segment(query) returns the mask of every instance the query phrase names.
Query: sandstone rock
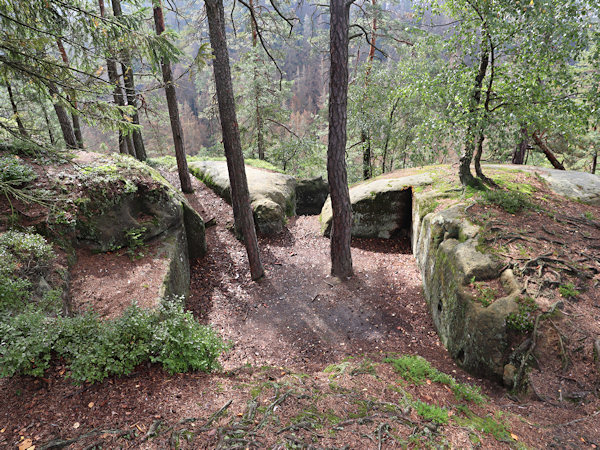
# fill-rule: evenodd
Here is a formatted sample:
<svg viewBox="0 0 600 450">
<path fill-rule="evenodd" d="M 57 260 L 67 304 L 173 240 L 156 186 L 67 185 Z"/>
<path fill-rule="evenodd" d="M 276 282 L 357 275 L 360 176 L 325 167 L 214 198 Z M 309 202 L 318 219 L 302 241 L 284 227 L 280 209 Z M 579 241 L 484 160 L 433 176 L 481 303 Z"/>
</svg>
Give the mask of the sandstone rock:
<svg viewBox="0 0 600 450">
<path fill-rule="evenodd" d="M 395 232 L 410 228 L 412 205 L 412 187 L 431 184 L 432 180 L 429 174 L 421 174 L 393 179 L 378 179 L 356 185 L 350 189 L 350 198 L 353 212 L 352 235 L 358 237 L 368 237 L 390 238 Z M 321 214 L 321 230 L 324 235 L 329 235 L 332 217 L 331 202 L 329 198 L 324 204 Z"/>
<path fill-rule="evenodd" d="M 266 234 L 281 232 L 286 221 L 286 216 L 295 216 L 295 189 L 296 183 L 293 177 L 279 173 L 253 167 L 246 165 L 246 172 L 251 204 L 253 210 L 256 226 L 259 232 Z M 226 161 L 195 161 L 189 163 L 190 172 L 210 187 L 227 201 L 231 202 L 229 179 Z"/>
</svg>

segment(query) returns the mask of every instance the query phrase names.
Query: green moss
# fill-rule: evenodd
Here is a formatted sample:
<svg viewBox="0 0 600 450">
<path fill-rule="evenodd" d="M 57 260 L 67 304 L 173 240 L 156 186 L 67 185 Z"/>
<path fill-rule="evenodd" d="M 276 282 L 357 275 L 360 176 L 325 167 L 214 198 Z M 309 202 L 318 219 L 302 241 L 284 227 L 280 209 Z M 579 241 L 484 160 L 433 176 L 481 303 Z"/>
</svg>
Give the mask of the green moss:
<svg viewBox="0 0 600 450">
<path fill-rule="evenodd" d="M 462 415 L 453 415 L 453 419 L 459 426 L 467 427 L 475 431 L 492 435 L 497 440 L 502 442 L 513 443 L 515 442 L 511 435 L 508 423 L 503 420 L 501 412 L 497 412 L 495 416 L 489 416 L 481 417 L 472 412 L 468 407 L 460 407 L 458 408 Z"/>
<path fill-rule="evenodd" d="M 424 384 L 427 380 L 449 386 L 458 400 L 472 401 L 476 403 L 483 403 L 486 399 L 481 393 L 479 387 L 458 382 L 451 376 L 442 372 L 431 366 L 430 362 L 419 356 L 403 356 L 395 359 L 389 357 L 384 361 L 391 364 L 398 373 L 405 379 L 417 385 Z"/>
</svg>

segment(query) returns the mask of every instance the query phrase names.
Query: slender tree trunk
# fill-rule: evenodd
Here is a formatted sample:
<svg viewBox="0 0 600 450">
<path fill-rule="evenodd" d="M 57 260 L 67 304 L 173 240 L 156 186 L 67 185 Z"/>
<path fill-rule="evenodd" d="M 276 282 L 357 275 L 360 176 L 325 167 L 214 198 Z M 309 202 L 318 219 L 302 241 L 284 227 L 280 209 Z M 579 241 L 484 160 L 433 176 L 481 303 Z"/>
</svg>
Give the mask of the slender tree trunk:
<svg viewBox="0 0 600 450">
<path fill-rule="evenodd" d="M 347 178 L 345 155 L 346 149 L 346 140 L 348 77 L 348 59 L 349 11 L 351 3 L 346 0 L 330 0 L 330 82 L 328 156 L 327 163 L 328 177 L 333 215 L 331 235 L 331 260 L 332 264 L 331 273 L 336 277 L 345 278 L 353 275 L 351 251 L 351 235 L 352 215 Z"/>
<path fill-rule="evenodd" d="M 258 37 L 258 32 L 257 25 L 253 17 L 254 11 L 254 4 L 253 0 L 249 0 L 249 5 L 252 11 L 250 18 L 252 34 L 252 42 L 255 53 L 253 61 L 253 78 L 255 109 L 255 123 L 257 135 L 257 143 L 258 157 L 261 161 L 265 159 L 264 130 L 264 126 L 260 103 L 261 92 L 258 79 L 258 66 L 260 61 L 257 53 Z"/>
<path fill-rule="evenodd" d="M 512 157 L 512 164 L 517 164 L 521 165 L 525 163 L 524 162 L 526 151 L 529 144 L 529 139 L 527 127 L 523 126 L 521 129 L 521 140 L 514 150 Z"/>
<path fill-rule="evenodd" d="M 126 49 L 122 49 L 121 53 L 122 57 L 122 70 L 126 96 L 128 105 L 133 107 L 134 111 L 131 117 L 134 125 L 139 125 L 139 118 L 133 72 L 133 68 L 129 51 Z M 136 129 L 132 133 L 133 144 L 135 149 L 135 156 L 141 161 L 145 161 L 147 157 L 140 129 Z M 114 16 L 118 17 L 122 16 L 122 12 L 120 0 L 111 0 Z"/>
<path fill-rule="evenodd" d="M 205 0 L 209 29 L 210 40 L 214 55 L 213 66 L 222 131 L 223 140 L 229 175 L 232 201 L 236 230 L 242 234 L 247 251 L 252 279 L 256 280 L 264 276 L 264 270 L 261 262 L 252 212 L 250 204 L 248 188 L 236 114 L 226 38 L 224 13 L 222 0 Z"/>
<path fill-rule="evenodd" d="M 594 154 L 593 161 L 592 159 L 592 164 L 591 173 L 594 174 L 596 173 L 597 163 L 598 155 L 598 151 L 596 150 Z"/>
<path fill-rule="evenodd" d="M 20 114 L 18 110 L 16 102 L 13 95 L 12 88 L 8 79 L 5 79 L 5 83 L 14 117 L 16 121 L 19 132 L 25 138 L 29 137 L 27 132 L 20 117 Z"/>
<path fill-rule="evenodd" d="M 479 184 L 473 176 L 471 172 L 470 167 L 477 144 L 478 136 L 478 131 L 479 121 L 477 117 L 479 105 L 480 107 L 482 85 L 486 74 L 489 61 L 489 51 L 487 50 L 486 43 L 482 41 L 482 50 L 479 69 L 475 81 L 474 88 L 471 95 L 469 110 L 469 123 L 467 129 L 465 145 L 463 153 L 460 158 L 459 173 L 460 180 L 463 186 L 471 185 L 472 186 L 478 186 Z"/>
<path fill-rule="evenodd" d="M 386 164 L 387 162 L 387 157 L 389 149 L 389 143 L 393 126 L 394 115 L 400 99 L 401 98 L 397 97 L 392 106 L 388 119 L 388 123 L 385 140 L 383 152 L 382 163 L 382 173 L 385 173 L 387 168 Z"/>
<path fill-rule="evenodd" d="M 547 144 L 538 132 L 534 132 L 532 136 L 533 139 L 536 144 L 540 148 L 554 168 L 560 170 L 566 170 L 562 163 L 560 163 Z"/>
<path fill-rule="evenodd" d="M 120 107 L 125 106 L 124 97 L 118 72 L 116 60 L 110 57 L 106 59 L 107 65 L 107 69 L 109 81 L 114 87 L 113 90 L 113 98 L 116 105 Z M 128 154 L 135 157 L 136 155 L 131 134 L 124 134 L 122 130 L 119 130 L 119 135 L 118 139 L 119 147 L 119 152 L 122 154 Z M 99 4 L 100 14 L 101 17 L 105 17 L 105 11 L 104 0 L 98 0 Z M 112 53 L 113 49 L 109 47 L 109 52 Z M 125 120 L 125 116 L 121 114 L 123 120 Z"/>
<path fill-rule="evenodd" d="M 372 178 L 373 174 L 371 144 L 371 133 L 367 130 L 363 129 L 361 132 L 361 140 L 363 143 L 363 179 L 366 180 Z M 365 94 L 363 98 L 363 102 L 366 102 L 367 98 L 367 91 L 369 84 L 369 78 L 375 53 L 376 47 L 377 18 L 374 11 L 372 22 L 371 36 L 367 61 L 367 67 L 365 77 L 364 90 L 365 88 Z M 376 0 L 372 0 L 373 9 L 375 8 Z"/>
<path fill-rule="evenodd" d="M 478 138 L 476 150 L 474 156 L 474 163 L 476 174 L 476 176 L 482 179 L 488 179 L 483 173 L 481 167 L 481 160 L 483 148 L 483 143 L 485 139 L 485 136 L 482 130 L 480 130 Z"/>
<path fill-rule="evenodd" d="M 161 65 L 170 120 L 174 144 L 180 182 L 182 191 L 190 194 L 193 190 L 188 169 L 183 137 L 183 132 L 179 115 L 176 92 L 173 80 L 170 62 L 162 58 Z M 161 0 L 153 0 L 153 11 L 156 30 L 157 35 L 161 35 L 165 30 L 163 11 Z"/>
<path fill-rule="evenodd" d="M 84 148 L 82 135 L 80 123 L 78 114 L 72 111 L 71 116 L 73 124 L 73 129 L 77 143 L 77 146 L 82 149 Z M 62 59 L 66 66 L 69 67 L 70 65 L 68 56 L 60 38 L 56 40 L 57 46 Z M 72 105 L 76 110 L 78 106 L 74 90 L 70 90 L 69 94 L 67 95 L 67 99 Z"/>
<path fill-rule="evenodd" d="M 40 105 L 43 112 L 44 117 L 47 128 L 50 141 L 51 145 L 55 145 L 55 139 L 52 130 L 51 122 L 50 122 L 46 108 L 43 101 L 39 98 Z"/>
<path fill-rule="evenodd" d="M 64 107 L 60 105 L 58 100 L 59 92 L 55 84 L 51 82 L 48 82 L 48 87 L 51 95 L 54 99 L 53 106 L 59 122 L 65 143 L 68 148 L 74 149 L 78 148 L 77 142 L 75 136 L 69 117 Z"/>
</svg>

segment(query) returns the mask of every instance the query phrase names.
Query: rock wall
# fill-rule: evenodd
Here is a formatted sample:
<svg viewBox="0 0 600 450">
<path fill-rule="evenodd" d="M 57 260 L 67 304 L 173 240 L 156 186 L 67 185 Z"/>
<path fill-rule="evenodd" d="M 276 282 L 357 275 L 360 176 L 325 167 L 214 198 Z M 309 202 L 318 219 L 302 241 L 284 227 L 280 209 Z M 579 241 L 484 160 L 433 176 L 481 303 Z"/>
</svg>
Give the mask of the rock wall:
<svg viewBox="0 0 600 450">
<path fill-rule="evenodd" d="M 250 197 L 256 227 L 262 234 L 273 234 L 282 231 L 288 217 L 296 214 L 295 210 L 296 204 L 295 190 L 296 182 L 294 178 L 288 175 L 248 166 L 245 167 Z M 231 204 L 231 198 L 228 169 L 226 161 L 191 161 L 188 165 L 191 173 L 198 178 Z"/>
<path fill-rule="evenodd" d="M 422 275 L 424 294 L 440 339 L 451 355 L 461 367 L 473 374 L 501 380 L 510 355 L 506 323 L 507 316 L 518 311 L 516 300 L 521 291 L 510 270 L 502 270 L 502 263 L 491 255 L 481 252 L 478 248 L 479 227 L 468 222 L 465 206 L 460 204 L 438 212 L 426 212 L 432 198 L 430 194 L 420 195 L 416 194 L 413 201 L 412 249 Z M 470 282 L 495 279 L 499 276 L 508 294 L 486 307 L 474 300 L 467 287 Z"/>
</svg>

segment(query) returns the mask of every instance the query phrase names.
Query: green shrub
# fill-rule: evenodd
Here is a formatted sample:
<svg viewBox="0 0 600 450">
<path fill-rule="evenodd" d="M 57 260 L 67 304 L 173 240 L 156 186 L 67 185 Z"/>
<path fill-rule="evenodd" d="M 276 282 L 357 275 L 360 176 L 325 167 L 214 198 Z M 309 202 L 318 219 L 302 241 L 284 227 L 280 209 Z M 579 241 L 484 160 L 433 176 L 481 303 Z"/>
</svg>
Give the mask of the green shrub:
<svg viewBox="0 0 600 450">
<path fill-rule="evenodd" d="M 488 204 L 496 205 L 511 214 L 515 214 L 525 209 L 529 209 L 534 208 L 534 204 L 531 202 L 530 197 L 526 194 L 518 191 L 498 189 L 493 189 L 491 190 L 487 190 L 482 192 L 484 202 Z"/>
<path fill-rule="evenodd" d="M 396 359 L 388 358 L 384 362 L 391 363 L 395 370 L 406 380 L 418 385 L 422 384 L 427 380 L 438 383 L 448 385 L 458 400 L 472 401 L 476 403 L 482 403 L 485 399 L 481 392 L 479 387 L 458 382 L 451 376 L 442 372 L 435 368 L 426 360 L 419 356 L 412 356 L 406 355 Z"/>
<path fill-rule="evenodd" d="M 217 357 L 227 348 L 224 343 L 211 328 L 199 324 L 190 312 L 184 311 L 180 302 L 169 301 L 164 303 L 158 312 L 160 319 L 155 326 L 151 346 L 151 361 L 160 363 L 171 373 L 185 372 L 191 370 L 195 370 L 208 372 L 218 367 Z"/>
<path fill-rule="evenodd" d="M 0 156 L 0 184 L 7 184 L 14 187 L 21 186 L 32 181 L 36 178 L 36 174 L 32 167 L 27 164 L 18 157 L 14 155 Z"/>
<path fill-rule="evenodd" d="M 37 376 L 42 376 L 49 366 L 56 335 L 56 323 L 54 319 L 47 318 L 42 312 L 30 311 L 12 318 L 7 316 L 0 317 L 0 377 L 8 377 L 18 374 Z"/>
<path fill-rule="evenodd" d="M 0 313 L 7 314 L 11 311 L 22 311 L 31 300 L 32 283 L 47 270 L 55 256 L 51 246 L 43 237 L 37 234 L 10 230 L 0 234 Z M 50 304 L 51 294 L 43 302 Z"/>
<path fill-rule="evenodd" d="M 130 373 L 141 363 L 149 358 L 149 346 L 152 336 L 153 317 L 149 311 L 140 308 L 134 304 L 126 310 L 123 316 L 111 321 L 101 322 L 96 314 L 90 313 L 70 319 L 63 319 L 60 336 L 57 342 L 56 351 L 70 362 L 70 377 L 77 382 L 90 381 L 88 382 L 100 381 L 107 377 L 114 375 L 125 375 Z"/>
<path fill-rule="evenodd" d="M 49 366 L 52 354 L 62 357 L 69 369 L 68 376 L 77 383 L 100 381 L 110 376 L 128 375 L 143 361 L 160 362 L 170 374 L 194 370 L 210 371 L 218 367 L 218 357 L 227 347 L 211 328 L 200 325 L 190 313 L 183 310 L 183 305 L 173 302 L 168 302 L 157 311 L 144 310 L 133 303 L 122 316 L 113 320 L 101 321 L 95 313 L 88 313 L 72 318 L 49 318 L 39 311 L 31 311 L 12 317 L 4 317 L 0 323 L 0 377 L 22 374 L 41 376 Z"/>
</svg>

